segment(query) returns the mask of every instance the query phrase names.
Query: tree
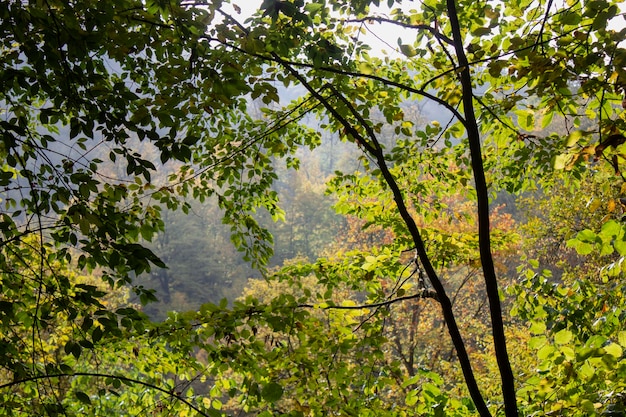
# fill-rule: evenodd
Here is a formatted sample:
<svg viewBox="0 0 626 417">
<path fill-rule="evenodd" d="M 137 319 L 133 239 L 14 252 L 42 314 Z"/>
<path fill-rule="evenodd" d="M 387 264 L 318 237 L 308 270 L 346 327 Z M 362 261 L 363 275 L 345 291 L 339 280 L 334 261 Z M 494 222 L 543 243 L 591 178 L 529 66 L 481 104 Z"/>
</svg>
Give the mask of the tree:
<svg viewBox="0 0 626 417">
<path fill-rule="evenodd" d="M 621 211 L 615 199 L 624 180 L 615 178 L 609 163 L 605 169 L 584 173 L 584 182 L 575 193 L 568 193 L 565 186 L 554 187 L 554 193 L 535 200 L 541 211 L 543 228 L 537 228 L 538 219 L 532 219 L 524 230 L 530 247 L 529 253 L 536 251 L 539 259 L 532 263 L 518 282 L 508 289 L 517 297 L 512 313 L 529 324 L 530 336 L 528 346 L 532 354 L 526 355 L 529 367 L 540 371 L 524 382 L 520 390 L 522 403 L 526 392 L 531 391 L 536 393 L 524 408 L 532 412 L 544 414 L 557 413 L 572 415 L 619 415 L 624 413 L 623 389 L 618 375 L 623 366 L 624 330 L 617 317 L 623 316 L 623 284 L 618 277 L 623 276 L 623 232 L 616 220 L 621 218 Z"/>
<path fill-rule="evenodd" d="M 0 3 L 2 65 L 0 100 L 3 107 L 0 187 L 4 188 L 5 211 L 1 215 L 3 280 L 15 281 L 8 259 L 32 236 L 37 236 L 38 277 L 54 276 L 55 261 L 62 261 L 80 270 L 100 271 L 104 280 L 114 286 L 131 285 L 133 276 L 166 265 L 142 243 L 162 230 L 161 207 L 190 209 L 184 198 L 215 198 L 231 231 L 231 240 L 247 260 L 264 274 L 272 253 L 272 236 L 259 222 L 259 211 L 277 220 L 285 218 L 273 187 L 278 177 L 277 161 L 284 160 L 290 169 L 299 166 L 295 154 L 299 147 L 316 148 L 323 135 L 300 120 L 309 113 L 319 118 L 321 128 L 351 144 L 360 161 L 360 171 L 337 173 L 329 186 L 339 197 L 338 210 L 393 231 L 394 243 L 369 255 L 389 266 L 373 273 L 374 279 L 391 275 L 404 251 L 416 252 L 415 269 L 422 272 L 439 305 L 475 410 L 482 416 L 493 415 L 501 401 L 506 416 L 518 416 L 515 374 L 510 364 L 498 281 L 492 253 L 489 196 L 501 190 L 517 192 L 556 181 L 545 172 L 565 168 L 574 185 L 587 168 L 585 156 L 595 155 L 601 166 L 619 176 L 622 144 L 610 139 L 624 131 L 623 108 L 614 105 L 624 93 L 626 51 L 620 46 L 625 30 L 610 29 L 621 10 L 614 1 L 525 2 L 425 1 L 408 10 L 389 0 L 389 15 L 376 12 L 377 0 L 345 2 L 264 0 L 255 16 L 239 18 L 237 4 L 230 13 L 222 1 L 78 1 L 36 1 Z M 277 331 L 297 331 L 279 321 L 295 317 L 308 324 L 295 299 L 279 297 L 266 307 L 251 299 L 234 307 L 205 305 L 196 312 L 173 316 L 141 341 L 162 337 L 181 358 L 200 348 L 209 352 L 211 377 L 230 367 L 248 375 L 242 400 L 263 403 L 267 414 L 283 392 L 278 381 L 253 364 L 252 357 L 272 358 L 255 339 L 254 320 Z M 435 242 L 446 235 L 423 227 L 440 216 L 449 195 L 460 195 L 475 203 L 478 258 L 488 300 L 493 345 L 502 389 L 501 397 L 485 399 L 441 273 Z M 624 224 L 607 221 L 599 232 L 583 233 L 571 245 L 588 250 L 586 245 L 613 248 L 623 257 Z M 398 49 L 385 56 L 373 49 L 365 35 L 381 26 L 407 31 L 398 40 Z M 417 125 L 405 107 L 419 100 L 431 101 L 445 112 L 449 121 Z M 46 362 L 27 367 L 19 360 L 7 368 L 17 382 L 47 377 Z M 363 399 L 348 396 L 348 384 L 330 392 L 328 409 L 344 401 L 349 409 Z M 564 117 L 569 135 L 541 135 L 535 128 L 548 126 L 556 113 Z M 128 328 L 144 331 L 146 318 L 126 310 Z M 90 306 L 103 295 L 92 287 L 74 302 Z M 37 349 L 38 297 L 29 323 L 34 335 L 30 348 Z M 59 301 L 71 282 L 63 280 L 48 290 Z M 137 285 L 133 289 L 143 303 L 154 299 L 153 292 Z M 253 101 L 264 103 L 263 117 L 252 118 L 250 108 Z M 323 273 L 323 261 L 291 271 Z M 95 149 L 107 149 L 109 163 L 93 157 Z M 279 87 L 295 94 L 288 103 L 281 100 Z M 166 180 L 153 175 L 158 169 L 173 169 Z M 137 143 L 149 144 L 155 153 L 136 151 Z M 124 170 L 125 177 L 113 177 L 111 163 Z M 593 132 L 582 131 L 582 118 L 588 119 Z M 82 330 L 89 334 L 99 326 L 93 321 Z M 34 268 L 30 259 L 22 258 L 23 268 Z M 238 358 L 231 366 L 220 354 Z M 76 340 L 68 351 L 79 350 Z M 350 279 L 364 278 L 355 272 Z"/>
</svg>

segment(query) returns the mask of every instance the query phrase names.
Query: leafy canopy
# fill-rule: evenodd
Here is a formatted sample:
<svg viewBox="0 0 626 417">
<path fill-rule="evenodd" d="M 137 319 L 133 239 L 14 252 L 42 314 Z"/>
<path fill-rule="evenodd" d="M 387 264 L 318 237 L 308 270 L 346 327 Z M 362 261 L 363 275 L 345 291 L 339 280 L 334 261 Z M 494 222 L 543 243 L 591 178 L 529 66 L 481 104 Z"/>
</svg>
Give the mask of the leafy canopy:
<svg viewBox="0 0 626 417">
<path fill-rule="evenodd" d="M 0 214 L 0 273 L 3 350 L 2 375 L 7 414 L 106 414 L 121 403 L 164 413 L 193 410 L 203 415 L 220 415 L 227 396 L 242 410 L 259 414 L 448 415 L 530 414 L 538 402 L 517 400 L 536 391 L 518 388 L 524 376 L 511 368 L 495 253 L 512 245 L 517 236 L 492 228 L 489 198 L 503 192 L 526 192 L 565 184 L 575 190 L 592 171 L 622 182 L 626 54 L 619 2 L 602 0 L 477 2 L 470 0 L 406 3 L 389 0 L 385 9 L 377 1 L 265 0 L 251 17 L 238 14 L 245 5 L 220 1 L 32 1 L 0 3 L 0 106 L 0 182 L 3 210 Z M 104 303 L 113 291 L 129 286 L 143 304 L 155 299 L 154 292 L 133 283 L 133 276 L 167 266 L 146 244 L 164 229 L 163 209 L 190 209 L 188 198 L 217 200 L 235 248 L 258 270 L 299 289 L 300 278 L 316 276 L 320 290 L 302 288 L 302 296 L 285 293 L 263 302 L 252 296 L 234 304 L 206 305 L 194 312 L 173 312 L 163 324 L 150 323 L 136 308 Z M 392 239 L 344 256 L 286 267 L 274 275 L 268 273 L 273 237 L 258 221 L 263 212 L 278 221 L 285 218 L 274 186 L 282 165 L 298 168 L 297 149 L 322 145 L 322 130 L 352 145 L 357 172 L 337 172 L 327 187 L 337 200 L 336 210 L 389 232 Z M 383 331 L 390 304 L 425 299 L 435 301 L 450 337 L 466 387 L 458 397 L 446 396 L 441 377 L 427 369 L 405 376 L 394 362 L 386 369 Z M 475 347 L 463 333 L 447 279 L 467 263 L 476 270 L 487 298 L 490 339 L 479 342 L 492 347 L 502 392 L 487 391 L 489 379 L 476 374 Z M 617 329 L 593 343 L 566 327 L 531 343 L 577 344 L 569 351 L 552 346 L 541 350 L 542 370 L 563 367 L 565 374 L 542 385 L 541 401 L 549 401 L 553 384 L 571 384 L 566 364 L 579 359 L 594 368 L 603 359 L 611 372 L 620 369 L 623 341 L 611 341 Z M 567 240 L 582 255 L 599 252 L 598 264 L 611 278 L 623 272 L 625 226 L 610 216 L 595 230 L 584 229 Z M 526 297 L 526 291 L 549 291 L 531 272 L 516 313 L 524 321 L 546 318 Z M 590 399 L 573 386 L 561 407 L 579 404 L 585 412 L 603 411 L 614 398 Z M 409 107 L 418 103 L 433 103 L 438 118 L 419 124 Z M 401 33 L 396 46 L 374 47 L 375 34 L 382 30 Z M 136 368 L 120 362 L 114 352 L 148 352 Z M 347 288 L 363 297 L 337 306 L 337 291 Z M 110 287 L 83 283 L 78 275 L 100 276 Z M 195 380 L 213 387 L 199 396 L 185 381 Z M 575 287 L 581 309 L 592 284 Z M 379 394 L 394 381 L 402 381 L 392 396 Z M 310 309 L 337 310 L 323 320 Z M 318 129 L 302 121 L 307 114 L 317 117 Z M 376 307 L 368 317 L 359 303 Z M 472 208 L 454 201 L 459 197 L 475 204 Z M 439 225 L 445 220 L 457 227 L 454 231 Z M 559 296 L 544 304 L 568 302 Z M 286 387 L 295 394 L 286 401 Z"/>
</svg>

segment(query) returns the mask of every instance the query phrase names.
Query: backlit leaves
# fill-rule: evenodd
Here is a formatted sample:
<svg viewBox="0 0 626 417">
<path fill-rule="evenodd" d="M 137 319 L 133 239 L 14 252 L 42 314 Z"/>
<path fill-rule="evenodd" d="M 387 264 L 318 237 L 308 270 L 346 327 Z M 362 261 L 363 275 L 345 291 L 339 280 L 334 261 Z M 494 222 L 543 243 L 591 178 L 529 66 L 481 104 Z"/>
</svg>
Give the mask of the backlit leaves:
<svg viewBox="0 0 626 417">
<path fill-rule="evenodd" d="M 413 412 L 423 415 L 467 415 L 476 411 L 464 393 L 451 395 L 438 374 L 414 366 L 401 348 L 390 361 L 381 332 L 387 328 L 400 346 L 416 348 L 401 320 L 435 322 L 427 313 L 405 307 L 357 309 L 361 302 L 379 303 L 417 293 L 413 306 L 421 308 L 433 301 L 413 255 L 416 239 L 409 234 L 410 216 L 424 237 L 426 254 L 449 286 L 469 270 L 461 287 L 477 291 L 471 273 L 481 269 L 472 204 L 476 197 L 467 140 L 467 115 L 472 105 L 479 123 L 482 156 L 489 189 L 495 199 L 507 192 L 554 190 L 561 183 L 580 190 L 590 174 L 610 185 L 621 178 L 624 150 L 618 145 L 602 150 L 603 140 L 626 129 L 621 103 L 625 88 L 623 30 L 611 29 L 620 14 L 619 5 L 609 1 L 546 3 L 457 1 L 463 38 L 456 50 L 451 39 L 452 18 L 445 2 L 427 1 L 403 9 L 388 0 L 389 13 L 378 12 L 379 1 L 340 2 L 264 0 L 253 17 L 244 16 L 241 2 L 230 17 L 220 2 L 205 3 L 119 0 L 85 2 L 6 2 L 0 5 L 1 164 L 0 265 L 2 292 L 2 379 L 20 395 L 2 394 L 9 410 L 33 403 L 32 414 L 80 414 L 85 406 L 124 404 L 130 414 L 189 411 L 181 401 L 196 394 L 180 380 L 203 380 L 211 397 L 195 412 L 218 415 L 229 406 L 264 416 L 274 413 L 380 415 Z M 351 216 L 338 256 L 303 265 L 287 265 L 275 278 L 291 285 L 268 300 L 256 295 L 234 304 L 205 305 L 196 312 L 172 312 L 163 325 L 150 324 L 136 307 L 107 298 L 128 287 L 140 304 L 155 301 L 154 291 L 132 283 L 135 276 L 167 266 L 146 244 L 164 229 L 162 208 L 191 211 L 186 198 L 216 199 L 234 245 L 245 259 L 267 276 L 275 239 L 262 224 L 264 214 L 275 221 L 288 219 L 276 192 L 283 165 L 297 169 L 299 148 L 315 149 L 330 134 L 351 145 L 351 171 L 336 173 L 327 184 L 339 213 Z M 616 376 L 623 354 L 621 288 L 609 288 L 624 271 L 626 232 L 619 218 L 623 188 L 608 186 L 585 200 L 584 213 L 607 213 L 592 223 L 560 228 L 558 239 L 595 264 L 604 287 L 583 274 L 579 283 L 556 283 L 530 272 L 515 290 L 517 315 L 530 324 L 530 349 L 540 371 L 523 382 L 524 413 L 592 413 L 617 404 L 623 387 Z M 492 211 L 492 250 L 498 254 L 514 250 L 519 239 L 508 218 Z M 381 27 L 394 33 L 395 44 L 384 54 L 368 36 Z M 381 240 L 370 246 L 358 242 L 357 225 Z M 486 340 L 470 339 L 474 356 L 489 356 Z M 43 389 L 28 380 L 54 376 L 59 380 Z M 459 76 L 469 69 L 472 92 L 460 88 Z M 101 348 L 107 376 L 88 377 L 99 365 Z M 486 333 L 479 322 L 468 321 L 468 333 Z M 83 271 L 107 282 L 105 289 L 83 277 Z M 460 49 L 469 56 L 469 65 L 459 68 Z M 316 287 L 308 287 L 299 280 L 317 277 Z M 339 300 L 350 291 L 364 298 Z M 399 201 L 407 202 L 407 212 L 397 212 Z M 133 359 L 134 366 L 120 360 L 121 353 Z M 401 388 L 383 395 L 393 383 Z M 462 318 L 474 315 L 464 307 Z"/>
</svg>

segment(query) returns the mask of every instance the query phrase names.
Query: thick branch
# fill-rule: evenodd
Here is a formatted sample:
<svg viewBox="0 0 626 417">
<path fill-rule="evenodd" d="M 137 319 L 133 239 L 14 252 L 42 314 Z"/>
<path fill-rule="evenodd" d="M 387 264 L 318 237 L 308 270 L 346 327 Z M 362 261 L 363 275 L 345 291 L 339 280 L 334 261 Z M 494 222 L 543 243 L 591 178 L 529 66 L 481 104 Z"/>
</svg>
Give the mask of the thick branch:
<svg viewBox="0 0 626 417">
<path fill-rule="evenodd" d="M 275 53 L 271 53 L 271 60 L 282 65 L 285 69 L 307 89 L 312 96 L 316 98 L 337 121 L 343 125 L 347 132 L 375 158 L 385 182 L 392 192 L 398 210 L 414 242 L 419 259 L 436 293 L 441 306 L 443 315 L 471 396 L 481 416 L 490 416 L 489 411 L 481 394 L 474 376 L 469 357 L 455 317 L 449 297 L 430 260 L 418 228 L 405 203 L 403 193 L 390 170 L 379 142 L 371 127 L 362 118 L 357 116 L 355 109 L 351 109 L 352 113 L 368 132 L 369 138 L 365 137 L 355 129 L 353 125 L 326 99 L 296 70 L 295 65 L 309 66 L 305 64 L 292 63 L 282 59 Z M 399 83 L 384 80 L 387 83 L 411 92 L 417 93 L 432 99 L 447 108 L 464 124 L 464 119 L 455 108 L 445 101 L 427 93 Z M 345 75 L 365 76 L 362 74 L 357 74 L 332 68 L 324 68 L 324 70 Z M 230 16 L 221 11 L 221 13 L 234 22 L 248 35 L 248 30 Z M 383 81 L 381 77 L 367 76 L 369 78 Z M 269 58 L 261 56 L 262 60 Z M 467 59 L 465 65 L 467 69 Z"/>
<path fill-rule="evenodd" d="M 376 155 L 381 172 L 386 182 L 392 191 L 399 211 L 411 235 L 415 245 L 418 256 L 431 283 L 438 295 L 444 318 L 452 341 L 456 351 L 469 392 L 481 416 L 491 416 L 478 387 L 471 365 L 471 362 L 455 318 L 451 302 L 441 281 L 440 281 L 427 253 L 425 246 L 418 228 L 414 220 L 410 214 L 404 202 L 402 193 L 395 179 L 389 170 L 383 155 L 381 152 Z"/>
<path fill-rule="evenodd" d="M 356 117 L 364 126 L 370 136 L 373 146 L 353 127 L 349 121 L 345 118 L 306 81 L 302 75 L 289 65 L 284 66 L 314 97 L 319 99 L 324 107 L 335 117 L 356 140 L 364 146 L 368 146 L 368 150 L 376 160 L 386 183 L 392 191 L 397 208 L 412 237 L 420 261 L 437 295 L 448 330 L 456 351 L 471 397 L 482 416 L 490 416 L 489 412 L 476 382 L 469 357 L 455 317 L 449 297 L 430 260 L 418 228 L 405 203 L 403 194 L 398 185 L 386 162 L 382 148 L 370 126 L 360 117 Z M 358 114 L 352 109 L 353 115 Z"/>
<path fill-rule="evenodd" d="M 533 48 L 533 50 L 536 50 L 536 47 L 541 44 L 543 47 L 543 43 L 542 40 L 545 27 L 549 17 L 549 12 L 553 2 L 553 0 L 549 0 L 546 9 L 545 15 L 542 21 L 541 27 Z"/>
<path fill-rule="evenodd" d="M 465 117 L 473 171 L 477 196 L 479 237 L 479 247 L 480 255 L 489 303 L 495 351 L 501 378 L 503 396 L 505 407 L 505 416 L 510 417 L 518 417 L 514 379 L 507 351 L 498 286 L 491 250 L 488 190 L 485 177 L 481 151 L 480 134 L 474 110 L 472 83 L 469 64 L 464 49 L 459 20 L 456 8 L 455 0 L 447 0 L 447 7 L 453 35 L 457 57 L 461 69 L 460 77 L 462 85 L 464 113 Z M 484 415 L 490 415 L 488 409 Z"/>
</svg>

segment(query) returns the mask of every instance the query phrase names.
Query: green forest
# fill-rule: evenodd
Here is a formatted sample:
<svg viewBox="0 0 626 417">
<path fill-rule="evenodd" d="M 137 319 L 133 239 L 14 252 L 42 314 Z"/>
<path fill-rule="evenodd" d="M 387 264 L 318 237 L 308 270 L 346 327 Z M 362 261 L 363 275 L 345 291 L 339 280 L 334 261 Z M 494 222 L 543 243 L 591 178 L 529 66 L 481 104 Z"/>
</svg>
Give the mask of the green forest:
<svg viewBox="0 0 626 417">
<path fill-rule="evenodd" d="M 202 416 L 207 417 L 428 416 L 626 416 L 626 4 L 613 0 L 0 0 L 0 416 Z"/>
</svg>

